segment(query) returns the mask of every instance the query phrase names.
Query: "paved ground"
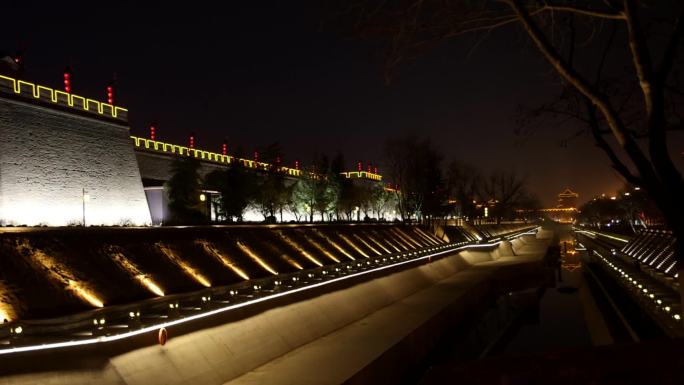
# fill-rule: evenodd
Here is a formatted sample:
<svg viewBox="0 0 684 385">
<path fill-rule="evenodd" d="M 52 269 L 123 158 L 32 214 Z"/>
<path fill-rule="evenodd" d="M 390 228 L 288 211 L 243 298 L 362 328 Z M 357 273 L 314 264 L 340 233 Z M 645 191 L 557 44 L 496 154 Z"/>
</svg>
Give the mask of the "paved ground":
<svg viewBox="0 0 684 385">
<path fill-rule="evenodd" d="M 546 249 L 548 242 L 528 239 L 514 242 L 518 256 L 509 255 L 510 248 L 504 246 L 495 253 L 500 258 L 492 260 L 491 253 L 477 252 L 461 253 L 469 260 L 478 263 L 433 285 L 311 343 L 307 344 L 280 357 L 227 383 L 233 385 L 270 384 L 338 384 L 347 381 L 353 383 L 392 383 L 390 372 L 379 370 L 383 355 L 395 355 L 391 349 L 404 343 L 407 347 L 405 339 L 413 335 L 447 308 L 455 306 L 468 307 L 468 299 L 478 298 L 482 283 L 492 279 L 502 267 L 540 260 Z M 375 369 L 367 369 L 368 373 L 357 373 L 369 365 L 374 365 Z M 395 363 L 394 371 L 400 370 L 400 361 Z M 414 347 L 424 348 L 424 344 L 414 342 Z M 541 234 L 546 238 L 551 234 Z"/>
</svg>

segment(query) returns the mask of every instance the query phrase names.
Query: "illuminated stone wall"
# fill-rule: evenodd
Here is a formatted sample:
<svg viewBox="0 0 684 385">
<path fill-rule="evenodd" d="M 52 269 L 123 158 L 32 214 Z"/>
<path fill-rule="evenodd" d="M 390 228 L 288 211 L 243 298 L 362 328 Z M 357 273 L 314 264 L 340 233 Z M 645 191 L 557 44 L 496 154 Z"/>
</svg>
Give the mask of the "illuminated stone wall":
<svg viewBox="0 0 684 385">
<path fill-rule="evenodd" d="M 62 112 L 49 106 L 44 106 L 0 96 L 0 220 L 2 224 L 27 225 L 64 225 L 81 223 L 83 215 L 83 188 L 89 196 L 89 201 L 85 203 L 86 225 L 144 224 L 150 222 L 150 214 L 145 197 L 140 174 L 129 135 L 129 129 L 124 122 L 116 123 L 107 121 L 97 116 L 78 115 L 69 111 Z"/>
</svg>

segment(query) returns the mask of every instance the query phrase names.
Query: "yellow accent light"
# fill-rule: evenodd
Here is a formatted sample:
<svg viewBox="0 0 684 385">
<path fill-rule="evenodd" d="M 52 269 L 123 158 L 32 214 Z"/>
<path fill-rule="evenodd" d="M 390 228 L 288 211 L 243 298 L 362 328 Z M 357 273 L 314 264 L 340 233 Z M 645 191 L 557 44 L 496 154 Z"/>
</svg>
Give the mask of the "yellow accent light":
<svg viewBox="0 0 684 385">
<path fill-rule="evenodd" d="M 206 240 L 201 240 L 197 242 L 202 246 L 206 253 L 214 257 L 219 260 L 222 264 L 228 268 L 233 272 L 245 280 L 250 280 L 249 276 L 242 270 L 235 265 L 231 260 L 223 255 L 215 248 L 211 246 Z"/>
<path fill-rule="evenodd" d="M 382 180 L 382 176 L 378 174 L 368 172 L 364 171 L 348 171 L 350 172 L 345 172 L 339 173 L 349 179 L 352 178 L 362 178 L 380 181 Z"/>
<path fill-rule="evenodd" d="M 337 250 L 344 255 L 352 260 L 356 260 L 353 256 L 346 251 L 338 244 L 332 240 L 323 233 L 315 229 L 314 230 L 315 232 L 327 242 Z"/>
<path fill-rule="evenodd" d="M 366 234 L 367 237 L 375 244 L 382 249 L 388 254 L 392 253 L 391 252 L 390 250 L 385 247 L 379 242 L 375 239 L 369 234 Z"/>
<path fill-rule="evenodd" d="M 369 258 L 369 256 L 359 248 L 347 238 L 347 237 L 340 233 L 338 233 L 339 237 L 346 243 L 360 254 L 367 258 Z"/>
<path fill-rule="evenodd" d="M 276 271 L 267 264 L 247 246 L 239 241 L 238 240 L 237 245 L 240 249 L 242 251 L 248 256 L 252 259 L 263 268 L 275 276 L 279 273 Z"/>
<path fill-rule="evenodd" d="M 277 232 L 283 241 L 296 250 L 303 256 L 315 264 L 320 267 L 324 265 L 311 255 L 292 239 L 282 232 Z"/>
<path fill-rule="evenodd" d="M 140 282 L 145 287 L 153 293 L 159 296 L 164 296 L 163 290 L 150 278 L 146 275 L 142 273 L 142 271 L 123 254 L 123 250 L 115 246 L 111 246 L 108 251 L 111 260 L 115 262 L 120 268 L 128 273 Z"/>
<path fill-rule="evenodd" d="M 136 136 L 129 136 L 133 141 L 135 148 L 142 150 L 165 153 L 170 155 L 185 156 L 190 156 L 205 161 L 226 164 L 238 163 L 247 168 L 258 169 L 266 171 L 273 169 L 270 163 L 258 162 L 248 159 L 236 158 L 232 156 L 214 152 L 173 144 L 163 142 Z M 279 167 L 276 171 L 292 176 L 299 177 L 304 176 L 305 172 L 297 169 L 285 167 Z"/>
<path fill-rule="evenodd" d="M 319 251 L 329 258 L 330 259 L 337 263 L 341 262 L 340 261 L 340 260 L 327 250 L 318 242 L 304 234 L 304 238 Z"/>
<path fill-rule="evenodd" d="M 409 236 L 402 230 L 398 228 L 394 229 L 398 235 L 402 236 L 407 242 L 415 244 L 416 246 L 420 248 L 424 246 L 420 244 L 420 243 L 414 240 Z"/>
<path fill-rule="evenodd" d="M 353 234 L 353 238 L 354 237 L 364 244 L 364 245 L 378 255 L 383 255 L 379 251 L 374 248 L 364 240 L 357 234 Z"/>
<path fill-rule="evenodd" d="M 383 242 L 393 248 L 396 252 L 400 252 L 401 250 L 389 239 L 385 237 L 381 234 L 375 231 L 374 230 L 374 234 L 378 235 Z"/>
<path fill-rule="evenodd" d="M 127 109 L 91 99 L 47 87 L 22 80 L 18 80 L 4 75 L 0 75 L 0 90 L 10 90 L 17 94 L 27 97 L 31 97 L 35 99 L 60 105 L 71 107 L 85 111 L 113 117 L 119 119 L 126 120 L 126 117 L 120 117 L 121 113 L 128 113 Z"/>
<path fill-rule="evenodd" d="M 392 239 L 395 242 L 402 248 L 406 251 L 413 249 L 413 246 L 409 244 L 405 244 L 407 243 L 400 237 L 396 234 L 390 229 L 387 233 L 387 235 L 388 239 Z"/>
<path fill-rule="evenodd" d="M 20 245 L 20 250 L 30 256 L 31 262 L 37 264 L 43 268 L 37 269 L 46 272 L 49 278 L 54 281 L 64 285 L 66 289 L 90 304 L 95 307 L 104 307 L 103 303 L 85 284 L 81 283 L 75 275 L 65 266 L 42 251 L 33 249 L 27 242 Z"/>
<path fill-rule="evenodd" d="M 438 240 L 427 233 L 420 228 L 415 226 L 414 231 L 416 232 L 429 242 L 433 244 L 434 245 L 439 245 L 443 242 L 439 241 Z"/>
<path fill-rule="evenodd" d="M 11 321 L 16 318 L 16 314 L 13 307 L 12 303 L 18 303 L 16 298 L 12 294 L 12 293 L 2 280 L 0 280 L 0 325 L 4 320 Z"/>
<path fill-rule="evenodd" d="M 196 269 L 186 262 L 181 259 L 172 249 L 161 243 L 157 243 L 157 246 L 168 259 L 173 263 L 179 267 L 189 276 L 202 285 L 206 287 L 211 287 L 210 281 L 205 277 Z"/>
</svg>

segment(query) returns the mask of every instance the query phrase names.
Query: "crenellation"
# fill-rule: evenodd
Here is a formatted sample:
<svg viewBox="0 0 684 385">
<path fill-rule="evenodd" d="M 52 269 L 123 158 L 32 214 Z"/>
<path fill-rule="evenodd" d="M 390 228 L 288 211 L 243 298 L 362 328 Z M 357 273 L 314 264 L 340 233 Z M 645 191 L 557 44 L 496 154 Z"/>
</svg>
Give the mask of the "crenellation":
<svg viewBox="0 0 684 385">
<path fill-rule="evenodd" d="M 75 109 L 79 111 L 83 111 L 94 114 L 127 122 L 128 114 L 127 109 L 77 95 L 54 89 L 22 80 L 18 80 L 4 75 L 0 75 L 0 93 L 5 93 L 14 95 L 18 95 L 29 100 L 38 100 L 42 102 Z"/>
</svg>

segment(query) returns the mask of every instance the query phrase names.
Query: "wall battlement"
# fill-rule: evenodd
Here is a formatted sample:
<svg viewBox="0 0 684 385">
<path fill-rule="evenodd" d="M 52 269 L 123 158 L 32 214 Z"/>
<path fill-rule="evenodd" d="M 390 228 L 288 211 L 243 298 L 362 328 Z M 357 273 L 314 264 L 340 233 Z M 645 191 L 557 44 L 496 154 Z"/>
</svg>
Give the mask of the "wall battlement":
<svg viewBox="0 0 684 385">
<path fill-rule="evenodd" d="M 0 75 L 0 92 L 16 95 L 31 100 L 38 100 L 47 104 L 51 104 L 86 112 L 105 117 L 127 122 L 128 118 L 128 110 L 122 107 L 116 106 L 63 91 L 25 81 L 12 78 L 4 75 Z"/>
<path fill-rule="evenodd" d="M 136 150 L 166 154 L 164 155 L 193 157 L 201 161 L 211 162 L 223 165 L 239 164 L 247 168 L 266 171 L 270 170 L 272 166 L 270 163 L 260 162 L 248 159 L 239 158 L 229 155 L 225 155 L 218 153 L 149 139 L 135 136 L 131 136 Z M 382 181 L 382 175 L 371 173 L 364 171 L 352 171 L 340 173 L 347 178 L 361 178 Z M 304 177 L 304 171 L 298 169 L 281 166 L 278 170 L 284 174 L 297 177 Z"/>
<path fill-rule="evenodd" d="M 348 171 L 350 172 L 346 172 L 340 173 L 343 175 L 347 178 L 361 178 L 370 179 L 378 181 L 382 181 L 382 176 L 379 174 L 372 173 L 364 171 Z"/>
</svg>

